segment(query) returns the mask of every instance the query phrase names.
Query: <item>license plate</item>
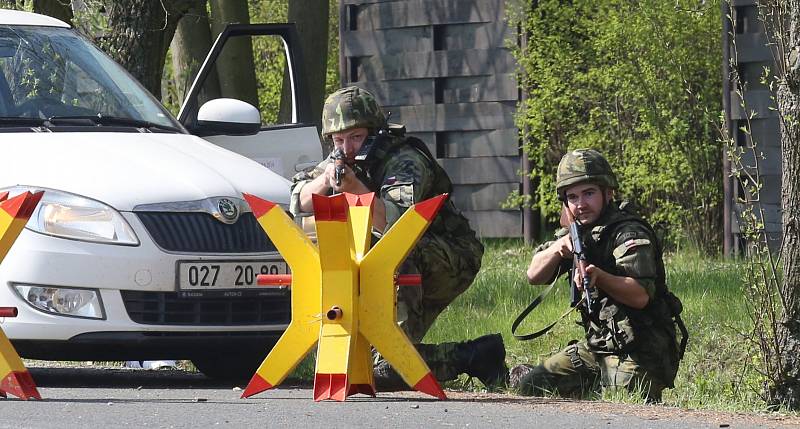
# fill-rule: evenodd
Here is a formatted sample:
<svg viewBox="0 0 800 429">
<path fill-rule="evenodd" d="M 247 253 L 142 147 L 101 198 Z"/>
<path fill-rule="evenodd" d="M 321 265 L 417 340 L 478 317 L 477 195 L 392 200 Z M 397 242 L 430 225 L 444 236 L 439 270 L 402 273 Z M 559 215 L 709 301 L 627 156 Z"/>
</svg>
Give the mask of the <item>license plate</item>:
<svg viewBox="0 0 800 429">
<path fill-rule="evenodd" d="M 211 290 L 234 289 L 264 288 L 257 285 L 257 274 L 288 274 L 287 264 L 282 261 L 194 261 L 192 262 L 178 262 L 178 288 L 182 290 Z"/>
</svg>

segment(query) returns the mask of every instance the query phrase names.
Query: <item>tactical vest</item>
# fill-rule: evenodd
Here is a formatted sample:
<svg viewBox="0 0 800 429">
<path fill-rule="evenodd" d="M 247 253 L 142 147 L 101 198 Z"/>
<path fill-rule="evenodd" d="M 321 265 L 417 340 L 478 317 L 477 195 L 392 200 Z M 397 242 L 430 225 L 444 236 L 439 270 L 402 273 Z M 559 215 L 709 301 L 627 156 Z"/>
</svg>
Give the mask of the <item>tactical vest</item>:
<svg viewBox="0 0 800 429">
<path fill-rule="evenodd" d="M 470 227 L 468 221 L 452 202 L 450 196 L 452 196 L 452 184 L 446 172 L 435 159 L 425 144 L 418 138 L 407 136 L 391 138 L 387 145 L 376 149 L 372 159 L 358 166 L 356 173 L 360 180 L 368 186 L 371 191 L 378 193 L 383 179 L 383 169 L 386 161 L 397 151 L 408 146 L 421 153 L 428 164 L 428 168 L 434 172 L 433 188 L 422 199 L 427 199 L 442 194 L 449 194 L 447 199 L 427 231 L 436 234 L 445 234 L 466 239 L 480 243 L 475 236 L 475 232 Z"/>
<path fill-rule="evenodd" d="M 668 290 L 662 256 L 662 249 L 655 233 L 649 223 L 634 213 L 611 205 L 599 225 L 582 233 L 589 261 L 605 271 L 618 276 L 627 275 L 617 268 L 614 254 L 614 240 L 620 227 L 629 222 L 634 222 L 645 227 L 649 235 L 655 250 L 656 268 L 655 294 L 644 309 L 635 309 L 619 303 L 598 288 L 593 289 L 595 294 L 591 315 L 584 310 L 582 313 L 588 344 L 594 351 L 618 354 L 633 352 L 646 340 L 646 336 L 660 333 L 668 335 L 672 348 L 668 352 L 675 355 L 675 363 L 682 357 L 685 341 L 688 337 L 679 316 L 682 310 L 682 303 Z M 675 326 L 677 322 L 680 326 L 682 333 L 681 351 L 678 348 L 677 338 Z"/>
</svg>

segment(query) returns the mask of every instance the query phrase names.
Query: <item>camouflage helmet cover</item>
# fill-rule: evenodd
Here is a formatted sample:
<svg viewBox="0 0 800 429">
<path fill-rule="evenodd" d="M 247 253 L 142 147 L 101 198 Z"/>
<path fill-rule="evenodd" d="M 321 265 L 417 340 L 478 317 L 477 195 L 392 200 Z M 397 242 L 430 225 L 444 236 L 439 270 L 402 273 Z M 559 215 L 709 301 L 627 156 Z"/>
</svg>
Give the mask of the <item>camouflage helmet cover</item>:
<svg viewBox="0 0 800 429">
<path fill-rule="evenodd" d="M 594 183 L 607 188 L 614 189 L 618 189 L 618 183 L 615 175 L 609 163 L 598 151 L 591 149 L 578 149 L 566 153 L 562 158 L 557 168 L 556 186 L 558 195 L 563 198 L 564 191 L 570 186 L 584 182 Z"/>
<path fill-rule="evenodd" d="M 379 128 L 385 125 L 386 119 L 374 96 L 369 92 L 354 85 L 337 90 L 328 96 L 323 107 L 322 118 L 322 134 L 326 137 L 333 133 L 355 128 L 365 128 L 372 129 Z"/>
</svg>

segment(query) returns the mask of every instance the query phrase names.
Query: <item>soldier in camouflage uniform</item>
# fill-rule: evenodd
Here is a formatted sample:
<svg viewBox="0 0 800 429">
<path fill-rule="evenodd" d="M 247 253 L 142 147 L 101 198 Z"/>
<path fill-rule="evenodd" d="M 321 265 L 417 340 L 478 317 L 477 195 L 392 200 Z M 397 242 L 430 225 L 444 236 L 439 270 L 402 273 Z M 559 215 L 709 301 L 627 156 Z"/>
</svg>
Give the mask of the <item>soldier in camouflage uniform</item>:
<svg viewBox="0 0 800 429">
<path fill-rule="evenodd" d="M 374 192 L 376 196 L 373 211 L 373 233 L 377 239 L 393 225 L 411 205 L 440 194 L 452 192 L 450 179 L 421 140 L 406 136 L 394 126 L 390 128 L 382 111 L 370 93 L 357 87 L 348 87 L 336 91 L 327 98 L 323 111 L 323 137 L 345 154 L 344 173 L 340 186 L 336 184 L 334 159 L 330 156 L 311 171 L 298 173 L 293 180 L 290 210 L 296 215 L 312 212 L 312 194 L 327 195 L 340 192 L 359 194 Z M 483 247 L 463 215 L 449 198 L 401 268 L 403 272 L 419 272 L 422 277 L 422 287 L 398 287 L 398 320 L 413 343 L 419 343 L 441 312 L 471 284 L 480 267 Z M 477 377 L 488 387 L 504 382 L 507 372 L 504 361 L 506 351 L 499 333 L 461 343 L 417 344 L 417 348 L 439 381 L 455 379 L 462 372 Z M 375 371 L 378 388 L 401 388 L 406 386 L 397 374 L 386 362 L 379 359 Z"/>
<path fill-rule="evenodd" d="M 679 315 L 681 308 L 680 302 L 666 287 L 661 249 L 653 230 L 647 222 L 628 209 L 626 204 L 619 205 L 613 201 L 613 192 L 618 186 L 616 177 L 606 159 L 595 150 L 576 150 L 566 154 L 559 164 L 557 174 L 557 192 L 565 207 L 580 224 L 579 231 L 589 265 L 586 270 L 593 294 L 591 312 L 586 311 L 585 303 L 579 305 L 586 334 L 586 340 L 570 342 L 567 347 L 537 366 L 521 365 L 511 370 L 511 385 L 525 395 L 558 394 L 568 396 L 581 395 L 599 386 L 605 389 L 626 389 L 640 392 L 650 401 L 659 401 L 663 388 L 672 387 L 685 344 L 677 345 L 675 323 L 683 327 Z M 556 239 L 538 247 L 527 271 L 530 284 L 548 284 L 562 273 L 570 272 L 568 278 L 582 285 L 580 273 L 573 269 L 572 244 L 568 232 L 564 228 L 556 233 Z"/>
</svg>

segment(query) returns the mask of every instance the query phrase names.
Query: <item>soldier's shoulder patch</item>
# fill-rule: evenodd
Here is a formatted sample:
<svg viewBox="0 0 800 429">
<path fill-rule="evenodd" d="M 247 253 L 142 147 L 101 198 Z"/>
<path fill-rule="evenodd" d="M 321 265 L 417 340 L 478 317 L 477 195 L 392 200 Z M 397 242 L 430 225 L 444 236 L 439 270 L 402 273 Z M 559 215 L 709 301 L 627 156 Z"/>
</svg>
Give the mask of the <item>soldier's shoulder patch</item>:
<svg viewBox="0 0 800 429">
<path fill-rule="evenodd" d="M 617 259 L 621 258 L 623 256 L 630 250 L 638 247 L 650 245 L 651 241 L 645 238 L 632 238 L 625 241 L 614 249 L 613 254 L 614 258 Z"/>
</svg>

